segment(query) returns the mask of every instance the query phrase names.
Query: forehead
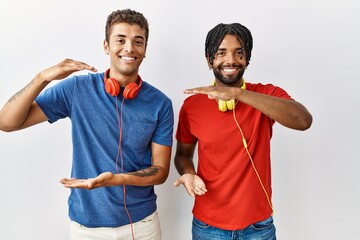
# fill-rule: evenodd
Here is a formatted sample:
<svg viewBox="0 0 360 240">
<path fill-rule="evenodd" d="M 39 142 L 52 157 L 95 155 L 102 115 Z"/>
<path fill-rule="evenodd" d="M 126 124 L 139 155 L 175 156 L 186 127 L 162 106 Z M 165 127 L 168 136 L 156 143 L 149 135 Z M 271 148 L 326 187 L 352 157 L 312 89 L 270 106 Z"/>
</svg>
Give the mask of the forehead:
<svg viewBox="0 0 360 240">
<path fill-rule="evenodd" d="M 145 39 L 145 30 L 141 28 L 138 24 L 118 23 L 112 25 L 110 33 L 110 38 L 115 38 L 113 37 L 120 36 L 133 38 L 136 37 L 143 37 L 141 38 Z"/>
<path fill-rule="evenodd" d="M 236 35 L 228 34 L 226 35 L 225 35 L 222 41 L 219 46 L 219 49 L 229 49 L 236 48 L 234 49 L 241 48 L 243 47 L 242 41 L 241 43 Z"/>
</svg>

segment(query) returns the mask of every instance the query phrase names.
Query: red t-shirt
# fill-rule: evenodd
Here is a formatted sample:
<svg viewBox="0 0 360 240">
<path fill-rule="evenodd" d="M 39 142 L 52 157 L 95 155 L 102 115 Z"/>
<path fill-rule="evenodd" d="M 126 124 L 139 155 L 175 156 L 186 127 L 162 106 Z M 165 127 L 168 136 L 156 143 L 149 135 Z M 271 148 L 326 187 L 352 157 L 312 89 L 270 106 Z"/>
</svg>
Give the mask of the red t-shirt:
<svg viewBox="0 0 360 240">
<path fill-rule="evenodd" d="M 198 94 L 187 97 L 180 111 L 178 127 L 176 135 L 178 141 L 184 143 L 198 143 L 198 174 L 206 184 L 207 194 L 196 196 L 193 213 L 196 218 L 210 225 L 223 229 L 231 230 L 242 229 L 256 222 L 267 219 L 272 213 L 269 203 L 253 168 L 242 142 L 242 136 L 233 117 L 233 111 L 219 112 L 217 100 L 211 100 L 205 95 Z M 244 134 L 252 158 L 270 199 L 272 194 L 271 185 L 270 142 L 274 121 L 251 106 L 238 102 L 235 109 L 236 118 Z M 246 83 L 247 90 L 291 100 L 291 98 L 284 90 L 270 84 L 266 85 Z"/>
</svg>

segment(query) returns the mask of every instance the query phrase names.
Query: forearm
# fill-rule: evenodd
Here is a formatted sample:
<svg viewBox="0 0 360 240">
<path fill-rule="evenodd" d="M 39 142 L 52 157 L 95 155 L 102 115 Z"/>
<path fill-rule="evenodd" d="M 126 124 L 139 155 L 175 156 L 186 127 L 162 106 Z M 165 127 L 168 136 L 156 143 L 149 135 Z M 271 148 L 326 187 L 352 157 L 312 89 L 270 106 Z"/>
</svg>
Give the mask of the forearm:
<svg viewBox="0 0 360 240">
<path fill-rule="evenodd" d="M 111 178 L 107 179 L 102 186 L 111 186 L 124 185 L 143 186 L 147 186 L 158 185 L 164 183 L 168 176 L 169 171 L 161 167 L 155 166 L 154 165 L 150 167 L 145 169 L 134 172 L 122 173 L 117 174 L 113 174 Z"/>
<path fill-rule="evenodd" d="M 24 128 L 46 120 L 46 117 L 36 104 L 34 104 L 34 100 L 38 95 L 47 85 L 50 81 L 64 79 L 74 72 L 86 69 L 90 71 L 96 72 L 95 68 L 85 63 L 69 59 L 66 59 L 61 62 L 49 68 L 44 70 L 38 74 L 36 76 L 28 85 L 17 93 L 8 101 L 0 112 L 0 130 L 7 131 L 12 131 Z"/>
<path fill-rule="evenodd" d="M 186 157 L 178 155 L 176 155 L 174 160 L 175 162 L 175 166 L 179 174 L 182 175 L 188 173 L 192 174 L 196 174 L 195 166 L 194 165 L 192 159 L 190 159 Z"/>
<path fill-rule="evenodd" d="M 298 130 L 306 130 L 311 126 L 312 122 L 312 116 L 305 107 L 301 104 L 293 100 L 288 100 L 280 98 L 248 91 L 239 89 L 237 94 L 236 99 L 257 109 L 272 119 L 287 127 Z"/>
<path fill-rule="evenodd" d="M 153 165 L 146 169 L 134 172 L 128 173 L 122 173 L 114 174 L 111 172 L 105 172 L 94 178 L 84 179 L 70 178 L 64 178 L 59 181 L 67 188 L 84 188 L 89 190 L 101 187 L 116 186 L 124 185 L 143 186 L 151 186 L 161 184 L 165 181 L 168 175 L 169 169 L 164 169 Z"/>
<path fill-rule="evenodd" d="M 4 131 L 11 131 L 21 129 L 23 124 L 26 120 L 35 99 L 41 91 L 45 88 L 48 83 L 42 80 L 39 73 L 32 81 L 21 90 L 14 94 L 3 107 L 0 112 L 0 129 Z"/>
<path fill-rule="evenodd" d="M 141 170 L 134 172 L 127 173 L 123 174 L 123 180 L 125 185 L 144 186 L 158 185 L 164 183 L 166 180 L 168 176 L 169 170 L 159 166 L 153 165 L 151 167 Z"/>
</svg>

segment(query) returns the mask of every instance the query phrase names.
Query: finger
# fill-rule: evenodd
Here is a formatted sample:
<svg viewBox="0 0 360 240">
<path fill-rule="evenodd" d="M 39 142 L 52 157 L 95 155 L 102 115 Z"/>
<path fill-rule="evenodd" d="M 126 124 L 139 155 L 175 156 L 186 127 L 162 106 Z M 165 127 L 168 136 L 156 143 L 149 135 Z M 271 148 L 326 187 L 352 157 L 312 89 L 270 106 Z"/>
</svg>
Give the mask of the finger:
<svg viewBox="0 0 360 240">
<path fill-rule="evenodd" d="M 69 179 L 67 178 L 63 178 L 62 180 L 61 178 L 59 182 L 61 183 L 65 183 L 69 181 Z"/>
<path fill-rule="evenodd" d="M 95 72 L 97 71 L 97 69 L 90 65 L 83 62 L 70 59 L 66 59 L 62 62 L 61 66 L 62 65 L 67 68 L 72 69 L 74 71 L 87 70 Z"/>
<path fill-rule="evenodd" d="M 69 178 L 71 179 L 67 178 L 64 178 L 60 180 L 60 183 L 65 184 L 67 184 L 73 182 L 78 180 L 75 178 Z"/>
<path fill-rule="evenodd" d="M 195 197 L 196 195 L 193 189 L 193 188 L 190 187 L 190 188 L 185 187 L 186 190 L 191 197 Z"/>
<path fill-rule="evenodd" d="M 95 72 L 98 70 L 94 67 L 84 63 L 81 63 L 79 66 L 80 70 L 84 70 L 85 69 L 90 71 Z"/>
<path fill-rule="evenodd" d="M 177 187 L 182 183 L 178 180 L 176 180 L 173 184 L 174 187 Z"/>
<path fill-rule="evenodd" d="M 190 196 L 195 197 L 195 194 L 193 189 L 191 185 L 184 183 L 183 184 L 183 185 L 187 192 Z"/>
<path fill-rule="evenodd" d="M 204 87 L 200 87 L 188 89 L 184 90 L 185 95 L 186 94 L 190 94 L 205 93 L 210 90 L 214 88 L 211 86 L 206 86 Z"/>
<path fill-rule="evenodd" d="M 194 188 L 194 192 L 198 195 L 204 195 L 207 191 L 207 189 L 203 186 L 197 186 Z"/>
</svg>

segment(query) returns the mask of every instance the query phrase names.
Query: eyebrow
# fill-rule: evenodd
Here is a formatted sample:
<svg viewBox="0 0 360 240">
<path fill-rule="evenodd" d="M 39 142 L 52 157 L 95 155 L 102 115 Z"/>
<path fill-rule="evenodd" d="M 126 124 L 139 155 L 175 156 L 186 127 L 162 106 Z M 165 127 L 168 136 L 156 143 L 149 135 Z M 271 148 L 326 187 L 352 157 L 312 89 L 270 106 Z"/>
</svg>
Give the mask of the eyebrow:
<svg viewBox="0 0 360 240">
<path fill-rule="evenodd" d="M 122 37 L 126 38 L 127 36 L 122 34 L 118 34 L 114 36 L 114 38 L 118 37 Z M 136 38 L 144 40 L 146 39 L 142 36 L 141 35 L 133 37 Z"/>
<path fill-rule="evenodd" d="M 225 51 L 229 49 L 225 48 L 218 48 L 217 52 L 218 51 Z M 244 47 L 238 47 L 240 48 L 236 48 L 235 50 L 244 50 Z"/>
</svg>

